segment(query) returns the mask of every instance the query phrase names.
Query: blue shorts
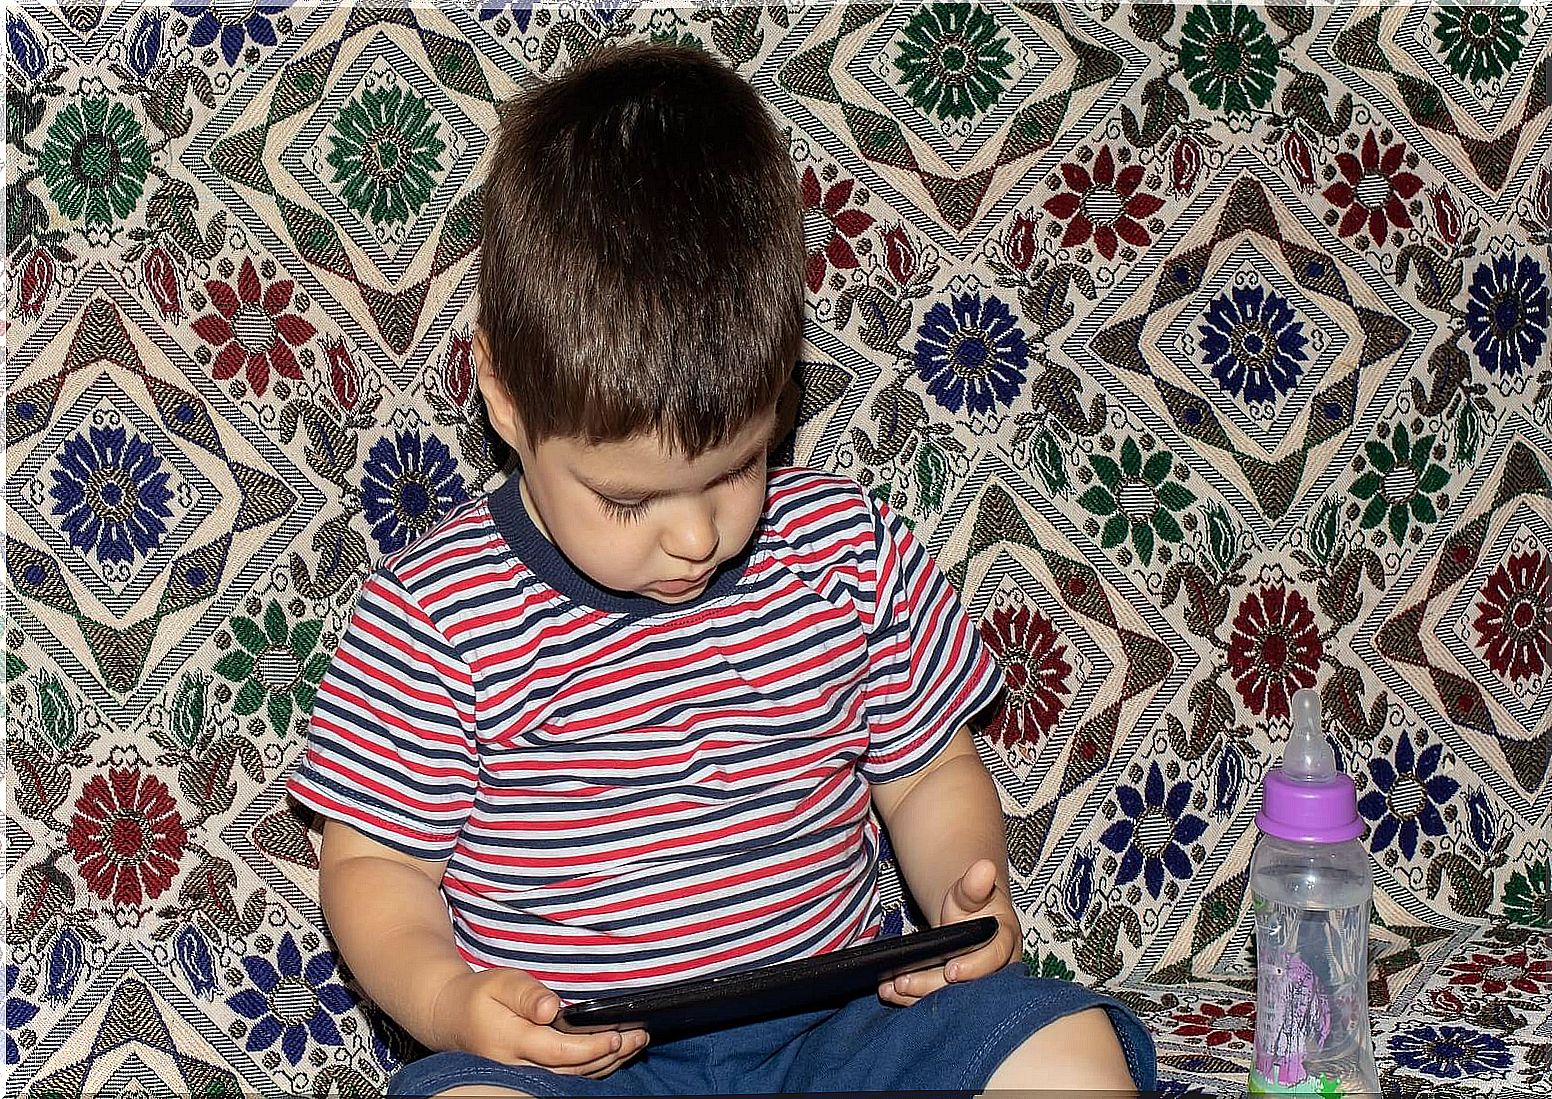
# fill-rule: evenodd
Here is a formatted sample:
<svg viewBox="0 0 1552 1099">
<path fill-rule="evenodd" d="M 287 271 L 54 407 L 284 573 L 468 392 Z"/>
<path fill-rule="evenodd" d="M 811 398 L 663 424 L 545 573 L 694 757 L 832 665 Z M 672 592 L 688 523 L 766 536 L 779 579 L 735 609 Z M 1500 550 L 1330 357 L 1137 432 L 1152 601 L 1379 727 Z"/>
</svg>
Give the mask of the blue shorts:
<svg viewBox="0 0 1552 1099">
<path fill-rule="evenodd" d="M 1145 1092 L 1156 1087 L 1155 1049 L 1145 1028 L 1128 1008 L 1073 982 L 1029 977 L 1023 965 L 1016 963 L 980 980 L 946 986 L 906 1009 L 881 1003 L 874 993 L 838 1008 L 796 1015 L 650 1044 L 632 1061 L 603 1080 L 554 1073 L 534 1066 L 513 1066 L 461 1052 L 440 1052 L 406 1066 L 390 1080 L 389 1095 L 428 1096 L 459 1085 L 501 1086 L 536 1096 L 694 1095 L 904 1091 L 981 1092 L 999 1065 L 1034 1032 L 1060 1018 L 1097 1005 L 1107 1009 L 1134 1081 Z"/>
</svg>

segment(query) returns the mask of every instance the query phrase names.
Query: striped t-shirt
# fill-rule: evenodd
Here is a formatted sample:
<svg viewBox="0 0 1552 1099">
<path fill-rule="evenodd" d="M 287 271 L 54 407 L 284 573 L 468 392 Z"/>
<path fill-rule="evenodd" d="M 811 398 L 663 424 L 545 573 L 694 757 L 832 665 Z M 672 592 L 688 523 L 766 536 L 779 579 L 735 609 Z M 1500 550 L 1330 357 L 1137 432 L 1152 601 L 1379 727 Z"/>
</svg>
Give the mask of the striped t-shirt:
<svg viewBox="0 0 1552 1099">
<path fill-rule="evenodd" d="M 534 525 L 512 480 L 465 505 L 369 575 L 315 702 L 305 755 L 288 788 L 299 801 L 395 849 L 425 860 L 448 860 L 442 884 L 459 950 L 472 966 L 524 969 L 567 1001 L 827 952 L 873 938 L 880 930 L 877 823 L 870 811 L 869 783 L 900 779 L 927 764 L 1002 685 L 995 662 L 939 570 L 898 517 L 846 478 L 787 468 L 770 474 L 765 511 L 743 555 L 727 563 L 694 601 L 673 605 L 599 588 L 571 565 Z"/>
</svg>

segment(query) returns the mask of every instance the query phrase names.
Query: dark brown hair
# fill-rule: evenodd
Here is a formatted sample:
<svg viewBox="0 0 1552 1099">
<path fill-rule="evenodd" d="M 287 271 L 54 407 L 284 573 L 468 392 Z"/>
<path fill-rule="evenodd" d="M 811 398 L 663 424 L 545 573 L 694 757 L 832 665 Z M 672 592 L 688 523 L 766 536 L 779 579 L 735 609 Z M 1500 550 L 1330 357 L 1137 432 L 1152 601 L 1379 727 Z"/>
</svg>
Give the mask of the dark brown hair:
<svg viewBox="0 0 1552 1099">
<path fill-rule="evenodd" d="M 511 396 L 531 442 L 562 435 L 611 442 L 652 430 L 691 458 L 725 443 L 776 401 L 788 381 L 800 346 L 803 315 L 801 203 L 787 146 L 752 88 L 726 66 L 695 48 L 639 44 L 602 49 L 564 74 L 505 101 L 485 191 L 478 313 L 495 374 Z"/>
</svg>

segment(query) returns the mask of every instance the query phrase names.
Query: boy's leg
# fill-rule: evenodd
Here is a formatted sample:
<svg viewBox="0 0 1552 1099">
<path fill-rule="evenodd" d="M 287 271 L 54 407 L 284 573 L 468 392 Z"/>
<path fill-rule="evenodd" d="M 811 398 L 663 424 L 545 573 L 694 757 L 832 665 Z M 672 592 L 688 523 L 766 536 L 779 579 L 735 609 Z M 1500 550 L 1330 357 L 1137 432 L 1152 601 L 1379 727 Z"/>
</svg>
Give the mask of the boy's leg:
<svg viewBox="0 0 1552 1099">
<path fill-rule="evenodd" d="M 462 1085 L 438 1093 L 438 1099 L 532 1099 L 527 1093 L 504 1088 L 486 1085 Z"/>
<path fill-rule="evenodd" d="M 1107 1096 L 1136 1096 L 1137 1090 L 1107 1010 L 1095 1006 L 1058 1019 L 1037 1030 L 1003 1061 L 989 1079 L 986 1091 L 1051 1089 Z"/>
</svg>

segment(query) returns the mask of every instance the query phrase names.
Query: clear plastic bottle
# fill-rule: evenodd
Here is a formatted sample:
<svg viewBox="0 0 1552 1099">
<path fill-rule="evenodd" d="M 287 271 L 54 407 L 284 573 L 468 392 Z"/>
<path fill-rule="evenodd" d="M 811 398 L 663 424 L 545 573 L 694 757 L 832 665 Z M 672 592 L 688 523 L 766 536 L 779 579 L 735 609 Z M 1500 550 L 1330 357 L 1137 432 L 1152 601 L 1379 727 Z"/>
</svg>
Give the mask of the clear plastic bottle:
<svg viewBox="0 0 1552 1099">
<path fill-rule="evenodd" d="M 1251 1096 L 1311 1095 L 1357 1099 L 1381 1095 L 1372 1049 L 1367 994 L 1367 948 L 1373 879 L 1352 779 L 1336 770 L 1334 755 L 1321 730 L 1319 692 L 1306 689 L 1293 695 L 1293 727 L 1282 765 L 1269 771 L 1263 782 L 1263 808 L 1255 820 L 1261 834 L 1252 860 L 1250 883 L 1257 944 L 1257 1006 L 1254 1062 L 1248 1083 Z"/>
</svg>

